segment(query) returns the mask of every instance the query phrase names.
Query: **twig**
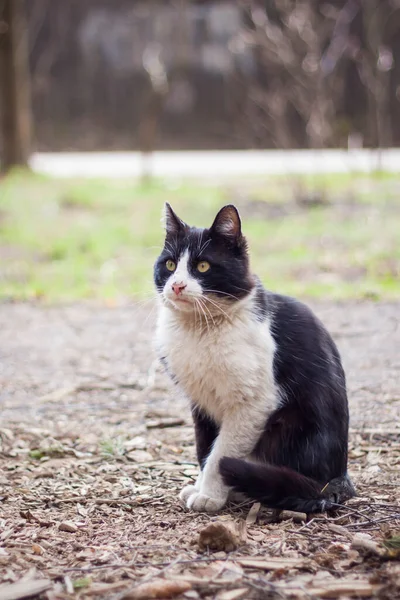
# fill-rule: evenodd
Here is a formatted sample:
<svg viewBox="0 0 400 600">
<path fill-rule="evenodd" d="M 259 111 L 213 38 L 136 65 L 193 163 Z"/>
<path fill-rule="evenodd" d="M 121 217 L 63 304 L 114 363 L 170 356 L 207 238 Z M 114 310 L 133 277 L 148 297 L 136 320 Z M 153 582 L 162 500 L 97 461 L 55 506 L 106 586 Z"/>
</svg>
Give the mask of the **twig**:
<svg viewBox="0 0 400 600">
<path fill-rule="evenodd" d="M 56 505 L 62 503 L 79 503 L 86 504 L 92 502 L 95 504 L 119 505 L 138 506 L 143 506 L 159 500 L 165 497 L 163 496 L 158 496 L 144 501 L 134 500 L 115 499 L 109 498 L 93 498 L 81 497 L 63 498 L 55 500 L 50 500 L 50 502 Z"/>
<path fill-rule="evenodd" d="M 89 572 L 95 570 L 100 570 L 110 568 L 110 569 L 131 568 L 167 567 L 171 566 L 172 564 L 186 564 L 205 563 L 220 562 L 221 558 L 203 557 L 201 558 L 187 559 L 164 562 L 150 563 L 152 562 L 142 562 L 120 563 L 114 563 L 101 565 L 97 565 L 89 567 L 84 566 L 80 567 L 72 567 L 64 570 L 66 572 L 74 572 L 72 571 Z"/>
<path fill-rule="evenodd" d="M 331 503 L 331 506 L 345 509 L 356 515 L 360 517 L 365 518 L 371 522 L 373 521 L 366 515 L 357 510 L 350 506 L 342 504 L 336 503 Z"/>
<path fill-rule="evenodd" d="M 370 519 L 367 521 L 360 522 L 347 525 L 347 527 L 352 528 L 362 527 L 366 525 L 372 525 L 393 520 L 397 520 L 400 519 L 400 514 L 393 516 L 392 515 L 375 519 Z"/>
</svg>

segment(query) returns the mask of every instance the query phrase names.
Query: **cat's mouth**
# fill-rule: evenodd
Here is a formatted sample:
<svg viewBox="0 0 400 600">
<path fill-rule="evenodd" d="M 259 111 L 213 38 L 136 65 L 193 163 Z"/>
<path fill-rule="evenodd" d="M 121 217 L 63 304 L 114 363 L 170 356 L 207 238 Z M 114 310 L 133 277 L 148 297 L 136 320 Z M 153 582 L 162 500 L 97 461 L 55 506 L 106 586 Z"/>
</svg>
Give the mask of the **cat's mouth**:
<svg viewBox="0 0 400 600">
<path fill-rule="evenodd" d="M 185 298 L 181 298 L 179 297 L 174 299 L 174 303 L 178 303 L 179 304 L 183 303 L 187 304 L 191 304 L 193 303 L 189 300 Z"/>
<path fill-rule="evenodd" d="M 180 310 L 190 311 L 194 309 L 195 301 L 187 297 L 181 296 L 174 296 L 166 295 L 165 298 L 168 304 L 172 305 L 175 309 Z"/>
</svg>

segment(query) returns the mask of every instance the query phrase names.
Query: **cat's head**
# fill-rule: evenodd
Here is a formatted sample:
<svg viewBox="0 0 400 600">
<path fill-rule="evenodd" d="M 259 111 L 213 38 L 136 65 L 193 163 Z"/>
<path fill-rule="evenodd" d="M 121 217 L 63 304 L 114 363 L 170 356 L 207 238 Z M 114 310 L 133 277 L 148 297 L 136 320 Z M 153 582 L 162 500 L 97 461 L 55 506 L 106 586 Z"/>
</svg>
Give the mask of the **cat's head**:
<svg viewBox="0 0 400 600">
<path fill-rule="evenodd" d="M 166 305 L 175 310 L 194 314 L 215 315 L 227 309 L 249 294 L 255 285 L 249 270 L 249 261 L 246 240 L 242 234 L 240 216 L 234 205 L 227 205 L 220 210 L 210 228 L 201 229 L 189 226 L 176 215 L 169 204 L 165 204 L 165 223 L 166 235 L 163 249 L 154 266 L 154 279 L 157 291 Z"/>
</svg>

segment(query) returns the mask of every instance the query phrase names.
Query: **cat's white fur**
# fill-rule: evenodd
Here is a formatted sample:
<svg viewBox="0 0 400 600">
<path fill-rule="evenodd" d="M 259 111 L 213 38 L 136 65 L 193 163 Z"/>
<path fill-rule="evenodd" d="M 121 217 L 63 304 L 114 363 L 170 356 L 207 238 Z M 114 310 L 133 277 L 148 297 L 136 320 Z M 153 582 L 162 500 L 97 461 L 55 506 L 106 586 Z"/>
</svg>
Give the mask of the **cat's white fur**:
<svg viewBox="0 0 400 600">
<path fill-rule="evenodd" d="M 200 284 L 187 271 L 188 255 L 187 251 L 180 260 L 175 271 L 166 283 L 163 292 L 164 301 L 159 308 L 156 342 L 161 355 L 166 357 L 170 371 L 177 377 L 178 384 L 191 402 L 205 411 L 221 428 L 203 470 L 194 486 L 188 486 L 183 489 L 180 496 L 188 508 L 198 511 L 216 512 L 227 502 L 229 490 L 224 484 L 219 473 L 219 461 L 223 456 L 246 458 L 250 455 L 263 429 L 268 416 L 278 405 L 278 392 L 274 383 L 273 362 L 275 347 L 268 319 L 261 323 L 257 321 L 254 312 L 254 293 L 232 304 L 229 309 L 225 302 L 223 309 L 224 313 L 219 313 L 210 305 L 213 310 L 213 318 L 200 317 L 191 304 L 175 302 L 172 287 L 172 283 L 182 283 L 187 286 L 182 293 L 182 299 L 202 298 L 205 303 Z"/>
</svg>

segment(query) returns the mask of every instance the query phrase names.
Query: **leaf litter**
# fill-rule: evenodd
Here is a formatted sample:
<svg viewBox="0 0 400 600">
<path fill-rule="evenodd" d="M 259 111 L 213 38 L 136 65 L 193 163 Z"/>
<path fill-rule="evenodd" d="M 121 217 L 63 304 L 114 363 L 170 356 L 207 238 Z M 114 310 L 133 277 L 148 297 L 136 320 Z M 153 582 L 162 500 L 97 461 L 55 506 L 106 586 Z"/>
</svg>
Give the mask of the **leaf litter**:
<svg viewBox="0 0 400 600">
<path fill-rule="evenodd" d="M 352 418 L 349 452 L 350 471 L 359 495 L 331 514 L 313 515 L 268 510 L 251 501 L 230 505 L 218 516 L 188 513 L 177 501 L 178 490 L 195 479 L 197 471 L 190 414 L 182 398 L 178 398 L 165 377 L 155 368 L 150 346 L 151 324 L 142 329 L 143 316 L 133 307 L 108 308 L 77 305 L 58 309 L 29 305 L 3 305 L 0 318 L 2 344 L 0 377 L 3 414 L 0 430 L 0 599 L 34 597 L 50 600 L 97 598 L 116 600 L 135 598 L 215 598 L 223 600 L 246 598 L 397 598 L 400 594 L 400 422 L 399 306 L 395 304 L 351 303 L 344 305 L 325 304 L 315 307 L 335 332 L 348 374 Z M 375 334 L 366 337 L 364 333 L 373 322 Z"/>
</svg>

